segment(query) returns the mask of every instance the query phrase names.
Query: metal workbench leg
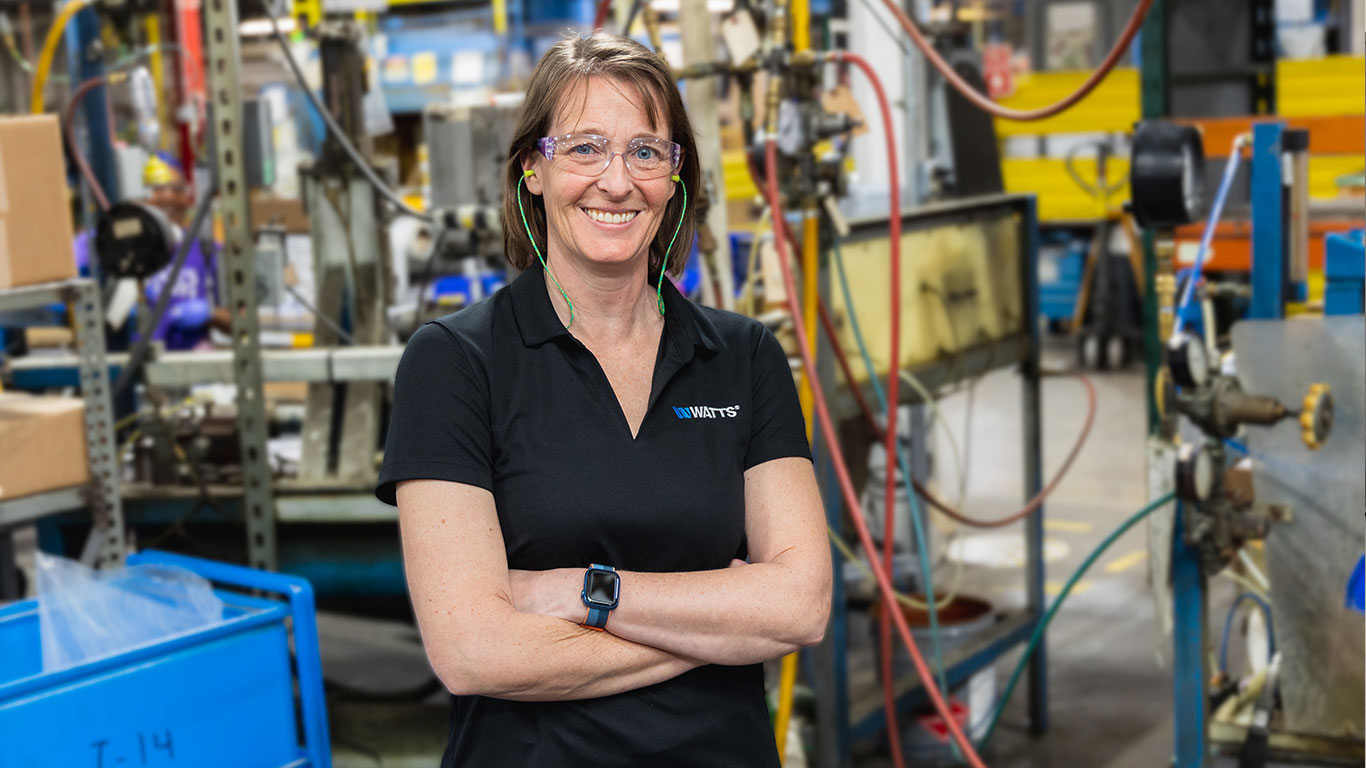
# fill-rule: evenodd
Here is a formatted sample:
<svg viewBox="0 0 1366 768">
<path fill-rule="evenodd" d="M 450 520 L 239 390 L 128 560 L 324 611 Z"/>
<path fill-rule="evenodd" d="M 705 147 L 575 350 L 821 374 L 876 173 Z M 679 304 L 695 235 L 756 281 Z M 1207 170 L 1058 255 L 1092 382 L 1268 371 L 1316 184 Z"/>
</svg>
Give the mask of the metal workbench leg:
<svg viewBox="0 0 1366 768">
<path fill-rule="evenodd" d="M 1175 768 L 1203 768 L 1207 763 L 1207 693 L 1205 689 L 1206 673 L 1206 582 L 1198 549 L 1187 545 L 1183 535 L 1184 528 L 1182 504 L 1178 503 L 1172 537 L 1171 584 L 1173 604 L 1174 702 Z"/>
<path fill-rule="evenodd" d="M 1021 366 L 1022 390 L 1024 481 L 1025 500 L 1031 499 L 1043 489 L 1041 420 L 1040 345 L 1037 265 L 1038 239 L 1036 203 L 1030 199 L 1028 220 L 1023 224 L 1028 242 L 1022 262 L 1025 303 L 1022 323 L 1028 336 L 1028 349 Z M 1028 607 L 1036 619 L 1041 619 L 1045 606 L 1044 585 L 1043 530 L 1044 508 L 1042 504 L 1025 521 L 1027 556 L 1026 590 Z M 1047 685 L 1047 636 L 1043 635 L 1029 665 L 1029 715 L 1031 732 L 1037 736 L 1048 728 Z"/>
<path fill-rule="evenodd" d="M 848 635 L 846 599 L 842 575 L 843 559 L 831 544 L 833 566 L 832 607 L 828 628 L 823 642 L 812 650 L 818 699 L 817 716 L 818 753 L 816 763 L 821 768 L 844 768 L 850 759 L 850 720 L 848 688 Z M 814 430 L 813 456 L 822 494 L 828 527 L 836 531 L 841 531 L 842 497 L 834 471 L 830 453 L 837 441 L 835 436 L 824 435 L 817 424 Z M 818 367 L 821 383 L 826 393 L 835 392 L 837 384 L 832 346 L 826 336 L 818 334 Z M 830 296 L 830 271 L 823 265 L 819 272 L 821 295 Z"/>
<path fill-rule="evenodd" d="M 114 567 L 122 565 L 126 552 L 124 521 L 118 487 L 119 466 L 113 426 L 111 392 L 104 340 L 104 322 L 98 286 L 92 281 L 79 281 L 68 303 L 72 316 L 77 346 L 81 396 L 84 402 L 84 418 L 91 493 L 90 505 L 93 516 L 92 536 L 98 543 L 96 562 L 100 567 Z"/>
<path fill-rule="evenodd" d="M 251 234 L 247 179 L 238 160 L 244 158 L 237 3 L 233 0 L 207 0 L 204 6 L 212 111 L 210 146 L 215 148 L 214 162 L 225 236 L 224 268 L 231 319 L 234 359 L 233 370 L 236 389 L 237 424 L 244 483 L 244 515 L 246 522 L 248 564 L 257 569 L 274 570 L 277 562 L 275 515 L 266 449 L 266 423 L 258 323 L 254 247 Z"/>
</svg>

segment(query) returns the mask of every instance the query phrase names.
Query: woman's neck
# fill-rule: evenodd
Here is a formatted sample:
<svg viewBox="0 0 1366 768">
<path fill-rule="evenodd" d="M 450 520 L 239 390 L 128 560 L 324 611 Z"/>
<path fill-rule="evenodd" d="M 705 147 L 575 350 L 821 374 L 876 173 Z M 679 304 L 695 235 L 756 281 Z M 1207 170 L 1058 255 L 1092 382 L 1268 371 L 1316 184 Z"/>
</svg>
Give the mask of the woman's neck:
<svg viewBox="0 0 1366 768">
<path fill-rule="evenodd" d="M 583 342 L 594 341 L 609 343 L 620 343 L 642 332 L 655 329 L 662 321 L 653 292 L 646 281 L 646 261 L 641 259 L 615 269 L 594 269 L 592 265 L 576 264 L 567 259 L 551 260 L 547 264 L 573 305 L 571 332 Z M 549 275 L 544 275 L 544 282 L 561 323 L 568 325 L 570 321 L 570 308 Z"/>
</svg>

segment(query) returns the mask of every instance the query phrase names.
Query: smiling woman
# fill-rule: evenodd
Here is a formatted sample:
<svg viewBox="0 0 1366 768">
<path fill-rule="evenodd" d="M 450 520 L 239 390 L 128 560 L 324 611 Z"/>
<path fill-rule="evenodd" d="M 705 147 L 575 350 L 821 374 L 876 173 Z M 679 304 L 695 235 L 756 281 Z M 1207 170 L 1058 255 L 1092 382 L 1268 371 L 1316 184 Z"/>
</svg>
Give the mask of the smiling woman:
<svg viewBox="0 0 1366 768">
<path fill-rule="evenodd" d="M 790 368 L 776 338 L 753 319 L 691 304 L 663 275 L 680 271 L 696 230 L 686 197 L 699 175 L 690 125 L 666 64 L 632 40 L 601 35 L 565 38 L 550 49 L 533 75 L 508 162 L 504 225 L 507 258 L 524 273 L 490 299 L 421 327 L 409 342 L 395 380 L 393 412 L 377 496 L 398 506 L 407 580 L 429 661 L 453 696 L 446 766 L 778 766 L 765 702 L 762 662 L 821 640 L 830 607 L 831 571 L 825 526 Z"/>
</svg>

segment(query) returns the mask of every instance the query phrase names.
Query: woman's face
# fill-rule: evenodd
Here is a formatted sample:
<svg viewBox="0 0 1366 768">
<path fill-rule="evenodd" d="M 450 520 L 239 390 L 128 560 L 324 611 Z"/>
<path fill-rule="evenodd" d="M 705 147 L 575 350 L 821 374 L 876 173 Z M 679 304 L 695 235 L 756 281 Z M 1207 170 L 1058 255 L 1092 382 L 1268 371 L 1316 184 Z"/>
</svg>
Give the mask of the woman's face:
<svg viewBox="0 0 1366 768">
<path fill-rule="evenodd" d="M 669 175 L 643 182 L 630 176 L 622 157 L 614 156 L 605 172 L 592 177 L 566 171 L 537 152 L 523 161 L 525 168 L 533 168 L 536 174 L 525 181 L 530 192 L 543 195 L 547 219 L 548 253 L 556 259 L 603 266 L 628 264 L 637 259 L 648 260 L 648 249 L 661 223 L 662 215 L 676 188 Z M 653 129 L 633 86 L 617 80 L 595 77 L 582 81 L 574 93 L 566 94 L 547 135 L 596 134 L 610 139 L 612 152 L 624 152 L 630 139 L 641 137 L 672 138 L 662 115 Z M 620 223 L 601 221 L 605 213 L 630 218 Z"/>
</svg>

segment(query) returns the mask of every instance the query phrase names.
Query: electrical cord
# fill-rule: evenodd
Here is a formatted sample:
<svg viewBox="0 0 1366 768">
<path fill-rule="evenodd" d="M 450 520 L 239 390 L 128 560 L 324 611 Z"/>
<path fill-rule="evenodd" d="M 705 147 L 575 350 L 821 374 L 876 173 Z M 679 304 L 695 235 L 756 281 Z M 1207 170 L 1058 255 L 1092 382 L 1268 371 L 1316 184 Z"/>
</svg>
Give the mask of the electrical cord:
<svg viewBox="0 0 1366 768">
<path fill-rule="evenodd" d="M 101 212 L 106 212 L 111 208 L 111 203 L 101 184 L 91 168 L 88 161 L 78 145 L 75 134 L 75 111 L 86 95 L 95 88 L 107 83 L 112 84 L 124 79 L 121 73 L 106 75 L 98 75 L 83 82 L 72 92 L 63 111 L 62 120 L 64 128 L 64 133 L 72 159 L 82 177 L 85 181 Z"/>
<path fill-rule="evenodd" d="M 1268 641 L 1268 659 L 1276 653 L 1271 605 L 1261 597 L 1251 592 L 1242 592 L 1236 596 L 1227 614 L 1223 629 L 1219 654 L 1219 672 L 1228 677 L 1228 665 L 1227 661 L 1229 641 L 1234 619 L 1242 603 L 1246 601 L 1253 602 L 1262 612 L 1267 625 Z"/>
<path fill-rule="evenodd" d="M 1049 607 L 1037 625 L 1007 684 L 997 702 L 996 709 L 978 745 L 985 746 L 995 731 L 1007 703 L 1034 653 L 1040 644 L 1048 627 L 1067 598 L 1084 575 L 1106 550 L 1126 532 L 1153 512 L 1175 499 L 1174 494 L 1168 493 L 1150 503 L 1135 513 L 1103 540 L 1087 557 L 1068 579 L 1058 596 Z"/>
<path fill-rule="evenodd" d="M 212 208 L 213 199 L 217 191 L 217 179 L 210 170 L 208 179 L 194 210 L 190 226 L 186 231 L 173 259 L 167 279 L 158 295 L 156 304 L 143 333 L 130 351 L 127 361 L 111 389 L 112 395 L 115 399 L 130 386 L 138 370 L 142 367 L 153 339 L 153 332 L 167 312 L 178 277 L 188 258 L 189 252 L 202 230 Z"/>
<path fill-rule="evenodd" d="M 958 74 L 942 57 L 895 0 L 883 0 L 883 4 L 892 14 L 929 62 L 949 84 L 972 104 L 998 118 L 1025 122 L 1039 120 L 1057 115 L 1086 97 L 1112 70 L 1139 31 L 1153 0 L 1139 0 L 1118 40 L 1102 62 L 1072 94 L 1049 106 L 1025 110 L 1003 107 L 977 91 Z"/>
<path fill-rule="evenodd" d="M 304 74 L 276 20 L 277 11 L 272 0 L 260 0 L 269 20 L 272 35 L 281 49 L 287 64 L 305 96 L 320 115 L 328 130 L 352 161 L 356 167 L 377 192 L 400 212 L 423 221 L 434 222 L 435 218 L 431 214 L 420 211 L 407 204 L 401 197 L 386 185 L 350 140 L 327 108 L 309 85 Z"/>
<path fill-rule="evenodd" d="M 314 304 L 307 299 L 293 286 L 285 284 L 284 289 L 308 311 L 313 317 L 331 330 L 343 341 L 350 346 L 357 346 L 356 340 L 337 323 L 318 310 Z"/>
</svg>

